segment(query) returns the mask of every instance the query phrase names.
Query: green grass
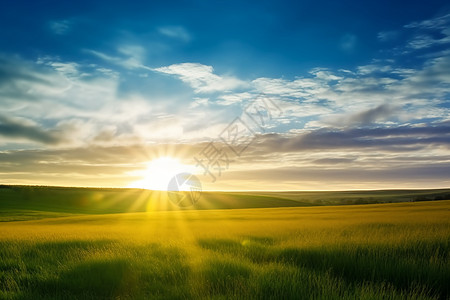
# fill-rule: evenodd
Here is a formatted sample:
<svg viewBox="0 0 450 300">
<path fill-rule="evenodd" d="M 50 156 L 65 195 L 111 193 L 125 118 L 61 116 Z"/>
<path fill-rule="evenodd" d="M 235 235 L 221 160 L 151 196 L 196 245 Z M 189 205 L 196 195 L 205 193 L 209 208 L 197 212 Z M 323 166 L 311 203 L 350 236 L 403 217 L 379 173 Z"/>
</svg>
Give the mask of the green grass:
<svg viewBox="0 0 450 300">
<path fill-rule="evenodd" d="M 113 213 L 120 208 L 110 208 L 97 200 L 77 211 L 75 206 L 65 210 L 62 204 L 56 203 L 53 211 L 44 211 L 55 200 L 70 204 L 76 197 L 70 195 L 66 198 L 48 198 L 40 207 L 37 202 L 31 211 L 17 204 L 14 208 L 4 200 L 0 226 L 0 299 L 450 299 L 450 293 L 450 201 L 431 201 L 381 204 L 210 210 L 155 211 L 148 212 Z M 143 206 L 149 209 L 155 206 L 131 203 L 117 205 L 122 209 Z M 21 201 L 36 202 L 32 197 Z M 94 213 L 90 207 L 103 213 Z M 118 192 L 106 190 L 104 194 Z"/>
<path fill-rule="evenodd" d="M 52 217 L 65 216 L 72 214 L 103 214 L 154 211 L 166 211 L 179 210 L 180 208 L 170 203 L 165 192 L 134 189 L 91 188 L 56 187 L 40 186 L 16 186 L 0 185 L 0 221 L 35 219 L 51 217 L 50 214 L 55 213 Z M 199 201 L 194 206 L 183 209 L 203 210 L 208 209 L 232 209 L 255 208 L 284 207 L 295 207 L 337 205 L 369 204 L 399 202 L 438 200 L 450 199 L 450 189 L 439 189 L 437 190 L 399 190 L 365 191 L 313 192 L 203 192 Z"/>
</svg>

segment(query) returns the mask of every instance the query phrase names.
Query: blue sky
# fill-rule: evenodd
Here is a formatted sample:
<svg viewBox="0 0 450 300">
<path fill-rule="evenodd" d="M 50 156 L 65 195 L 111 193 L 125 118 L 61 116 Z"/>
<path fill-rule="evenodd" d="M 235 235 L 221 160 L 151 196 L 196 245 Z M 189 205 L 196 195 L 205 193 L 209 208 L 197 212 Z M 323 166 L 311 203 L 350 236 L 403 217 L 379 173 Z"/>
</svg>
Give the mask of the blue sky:
<svg viewBox="0 0 450 300">
<path fill-rule="evenodd" d="M 405 30 L 394 39 L 381 43 L 377 37 L 380 32 L 391 32 L 402 31 L 404 25 L 415 21 L 428 19 L 446 13 L 445 1 L 430 1 L 425 5 L 420 1 L 376 1 L 362 3 L 358 1 L 325 2 L 311 1 L 261 1 L 256 4 L 230 1 L 154 2 L 130 4 L 118 1 L 81 1 L 69 4 L 63 1 L 45 1 L 34 3 L 13 1 L 3 4 L 1 26 L 6 29 L 1 32 L 1 46 L 4 51 L 18 53 L 23 57 L 32 59 L 40 55 L 57 56 L 64 60 L 95 61 L 83 49 L 95 49 L 113 54 L 120 43 L 138 44 L 147 50 L 145 62 L 154 67 L 186 61 L 194 61 L 213 66 L 219 72 L 233 72 L 240 77 L 249 78 L 266 76 L 283 77 L 293 77 L 305 74 L 310 69 L 318 66 L 330 68 L 349 68 L 366 63 L 372 59 L 386 57 L 385 50 L 403 44 L 412 33 Z"/>
<path fill-rule="evenodd" d="M 257 137 L 241 156 L 230 157 L 229 165 L 214 185 L 206 176 L 203 180 L 206 187 L 212 189 L 341 189 L 364 188 L 443 187 L 450 183 L 450 29 L 450 5 L 443 1 L 326 1 L 210 1 L 145 2 L 97 1 L 43 1 L 36 3 L 21 1 L 4 1 L 0 14 L 0 180 L 6 183 L 111 186 L 126 186 L 139 178 L 139 171 L 158 156 L 174 156 L 187 165 L 195 164 L 195 158 L 207 142 L 214 141 L 219 145 L 221 132 L 262 93 L 283 111 L 264 131 L 256 132 Z"/>
</svg>

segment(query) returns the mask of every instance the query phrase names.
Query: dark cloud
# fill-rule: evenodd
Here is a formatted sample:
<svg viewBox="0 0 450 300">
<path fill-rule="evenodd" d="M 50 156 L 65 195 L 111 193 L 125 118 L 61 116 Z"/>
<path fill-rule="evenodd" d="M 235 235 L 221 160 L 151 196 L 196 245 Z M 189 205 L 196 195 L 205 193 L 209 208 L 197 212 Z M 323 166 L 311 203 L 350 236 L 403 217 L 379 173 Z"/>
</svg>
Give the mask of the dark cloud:
<svg viewBox="0 0 450 300">
<path fill-rule="evenodd" d="M 442 164 L 431 164 L 416 166 L 407 166 L 392 168 L 372 168 L 350 167 L 336 168 L 306 167 L 292 167 L 260 169 L 256 172 L 254 170 L 234 171 L 227 172 L 227 178 L 244 181 L 250 179 L 264 181 L 271 181 L 275 184 L 281 182 L 303 182 L 312 181 L 323 182 L 324 186 L 338 182 L 353 182 L 356 184 L 363 182 L 382 182 L 386 183 L 393 182 L 399 182 L 403 183 L 408 181 L 421 182 L 427 182 L 435 180 L 440 183 L 445 182 L 450 183 L 450 163 Z"/>
<path fill-rule="evenodd" d="M 277 134 L 263 135 L 259 137 L 259 141 L 250 149 L 256 149 L 253 147 L 264 147 L 265 151 L 286 152 L 317 150 L 360 149 L 371 148 L 383 151 L 415 151 L 431 145 L 441 145 L 446 147 L 450 147 L 450 126 L 444 124 L 439 125 L 422 127 L 403 126 L 399 127 L 362 128 L 337 130 L 326 128 L 290 136 Z"/>
<path fill-rule="evenodd" d="M 56 144 L 60 143 L 64 141 L 64 139 L 60 133 L 56 131 L 52 131 L 46 130 L 36 125 L 32 125 L 32 124 L 21 119 L 13 119 L 0 115 L 0 135 L 10 138 L 18 138 L 41 143 L 46 144 Z"/>
<path fill-rule="evenodd" d="M 314 164 L 333 165 L 340 164 L 345 164 L 353 162 L 357 159 L 355 158 L 324 158 L 322 159 L 318 159 L 313 161 Z"/>
<path fill-rule="evenodd" d="M 396 106 L 389 104 L 385 103 L 373 108 L 355 113 L 336 117 L 332 117 L 322 120 L 327 124 L 337 127 L 349 126 L 354 125 L 370 125 L 377 122 L 381 121 L 394 120 L 396 115 L 400 111 L 400 106 Z"/>
<path fill-rule="evenodd" d="M 32 171 L 48 164 L 58 164 L 62 167 L 66 165 L 70 166 L 76 169 L 76 166 L 85 166 L 91 164 L 97 166 L 132 165 L 139 167 L 140 163 L 149 161 L 158 157 L 172 154 L 181 159 L 190 159 L 207 145 L 205 144 L 190 145 L 182 144 L 173 144 L 143 145 L 135 144 L 137 145 L 101 147 L 96 146 L 65 149 L 43 149 L 21 150 L 13 150 L 0 152 L 0 166 L 4 167 L 9 164 L 8 169 L 12 171 Z"/>
<path fill-rule="evenodd" d="M 398 112 L 398 108 L 388 104 L 382 104 L 375 108 L 364 111 L 351 116 L 350 116 L 348 120 L 352 123 L 370 124 L 371 123 L 381 120 L 385 120 L 392 116 L 397 110 Z"/>
<path fill-rule="evenodd" d="M 450 180 L 450 165 L 448 155 L 428 156 L 421 151 L 407 153 L 402 156 L 401 152 L 382 152 L 381 150 L 389 151 L 394 147 L 410 146 L 414 141 L 416 149 L 420 150 L 431 145 L 449 147 L 450 126 L 441 124 L 433 127 L 412 127 L 340 130 L 319 130 L 293 136 L 274 134 L 259 136 L 255 143 L 244 152 L 240 158 L 230 155 L 230 170 L 225 171 L 218 185 L 233 182 L 234 186 L 245 185 L 249 182 L 258 182 L 268 187 L 305 182 L 320 182 L 335 187 L 334 183 L 365 183 L 384 182 L 389 184 L 410 182 L 443 184 Z M 195 144 L 163 144 L 99 147 L 93 146 L 89 147 L 65 149 L 14 150 L 0 152 L 0 180 L 26 179 L 32 184 L 44 179 L 55 184 L 67 184 L 67 180 L 73 178 L 72 184 L 84 184 L 88 181 L 94 185 L 125 185 L 134 179 L 130 172 L 142 169 L 145 162 L 166 155 L 172 155 L 181 159 L 183 163 L 195 164 L 194 159 L 209 143 Z M 227 147 L 218 142 L 214 144 L 221 150 Z M 372 142 L 363 142 L 372 138 Z"/>
</svg>

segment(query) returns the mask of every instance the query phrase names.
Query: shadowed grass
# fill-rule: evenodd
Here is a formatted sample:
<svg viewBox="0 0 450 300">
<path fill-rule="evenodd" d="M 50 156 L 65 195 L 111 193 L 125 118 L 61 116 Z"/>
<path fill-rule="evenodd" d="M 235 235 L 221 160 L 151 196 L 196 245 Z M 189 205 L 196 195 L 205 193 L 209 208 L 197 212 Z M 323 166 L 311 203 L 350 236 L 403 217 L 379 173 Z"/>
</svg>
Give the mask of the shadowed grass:
<svg viewBox="0 0 450 300">
<path fill-rule="evenodd" d="M 202 287 L 203 293 L 209 296 L 215 296 L 226 295 L 236 297 L 239 295 L 248 295 L 249 289 L 248 281 L 252 271 L 248 263 L 244 261 L 239 261 L 228 258 L 216 258 L 207 260 L 200 271 L 200 280 L 203 280 Z"/>
<path fill-rule="evenodd" d="M 129 245 L 108 241 L 64 241 L 66 242 L 30 243 L 17 244 L 9 242 L 1 242 L 0 247 L 2 251 L 0 263 L 0 298 L 11 299 L 74 299 L 125 298 L 140 298 L 165 296 L 170 295 L 174 298 L 182 298 L 190 269 L 186 264 L 184 255 L 179 249 L 152 244 L 144 245 Z"/>
<path fill-rule="evenodd" d="M 375 245 L 354 245 L 350 246 L 346 244 L 311 248 L 289 248 L 266 245 L 257 242 L 265 239 L 259 237 L 254 239 L 245 239 L 241 241 L 221 239 L 201 239 L 197 242 L 201 247 L 222 254 L 226 253 L 232 257 L 253 262 L 259 265 L 275 263 L 297 267 L 302 270 L 306 269 L 317 272 L 326 273 L 341 279 L 348 283 L 358 283 L 362 286 L 367 282 L 386 284 L 392 289 L 400 292 L 408 290 L 417 290 L 421 292 L 427 291 L 431 295 L 439 295 L 444 298 L 450 297 L 450 289 L 448 285 L 450 281 L 450 265 L 449 260 L 450 240 L 410 242 L 405 244 L 389 245 L 385 244 Z"/>
</svg>

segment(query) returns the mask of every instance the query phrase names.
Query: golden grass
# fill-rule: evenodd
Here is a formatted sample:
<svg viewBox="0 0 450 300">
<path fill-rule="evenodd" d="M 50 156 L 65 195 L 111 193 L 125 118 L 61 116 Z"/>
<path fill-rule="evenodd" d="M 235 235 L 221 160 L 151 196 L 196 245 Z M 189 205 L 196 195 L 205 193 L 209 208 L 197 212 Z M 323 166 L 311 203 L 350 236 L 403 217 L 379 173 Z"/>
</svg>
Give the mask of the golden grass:
<svg viewBox="0 0 450 300">
<path fill-rule="evenodd" d="M 348 241 L 366 243 L 392 240 L 394 242 L 410 239 L 428 238 L 438 235 L 447 236 L 449 232 L 450 201 L 432 201 L 426 202 L 343 206 L 281 208 L 226 210 L 181 211 L 95 215 L 58 218 L 49 218 L 41 220 L 17 222 L 0 222 L 0 239 L 5 240 L 90 239 L 102 238 L 142 242 L 164 241 L 174 243 L 194 241 L 199 238 L 216 237 L 238 237 L 248 235 L 276 236 L 283 240 L 287 238 L 299 243 L 336 243 Z M 365 230 L 372 225 L 384 225 L 408 226 L 409 230 L 398 232 L 393 236 L 383 234 L 375 238 L 366 234 Z M 441 225 L 443 230 L 430 232 L 431 225 Z M 345 234 L 347 230 L 352 230 L 352 234 Z"/>
<path fill-rule="evenodd" d="M 4 251 L 0 259 L 0 282 L 2 290 L 0 298 L 18 299 L 22 297 L 81 298 L 97 297 L 140 298 L 231 298 L 324 298 L 332 297 L 355 298 L 441 298 L 449 296 L 443 281 L 449 278 L 450 204 L 449 200 L 424 202 L 368 205 L 197 211 L 168 211 L 63 217 L 38 220 L 0 223 L 0 245 Z M 95 272 L 106 278 L 102 282 L 83 281 L 79 278 Z M 132 277 L 126 280 L 107 277 L 110 272 L 125 273 Z M 34 267 L 41 270 L 52 269 L 39 280 L 31 271 Z M 114 290 L 106 291 L 104 281 L 113 280 L 117 286 Z M 158 272 L 168 278 L 169 289 L 157 277 Z M 71 285 L 71 281 L 85 287 L 81 291 Z M 17 264 L 20 271 L 8 271 Z M 141 260 L 147 271 L 139 269 Z M 80 249 L 74 254 L 67 249 Z M 35 295 L 28 286 L 38 290 Z M 37 252 L 30 258 L 30 252 Z"/>
</svg>

